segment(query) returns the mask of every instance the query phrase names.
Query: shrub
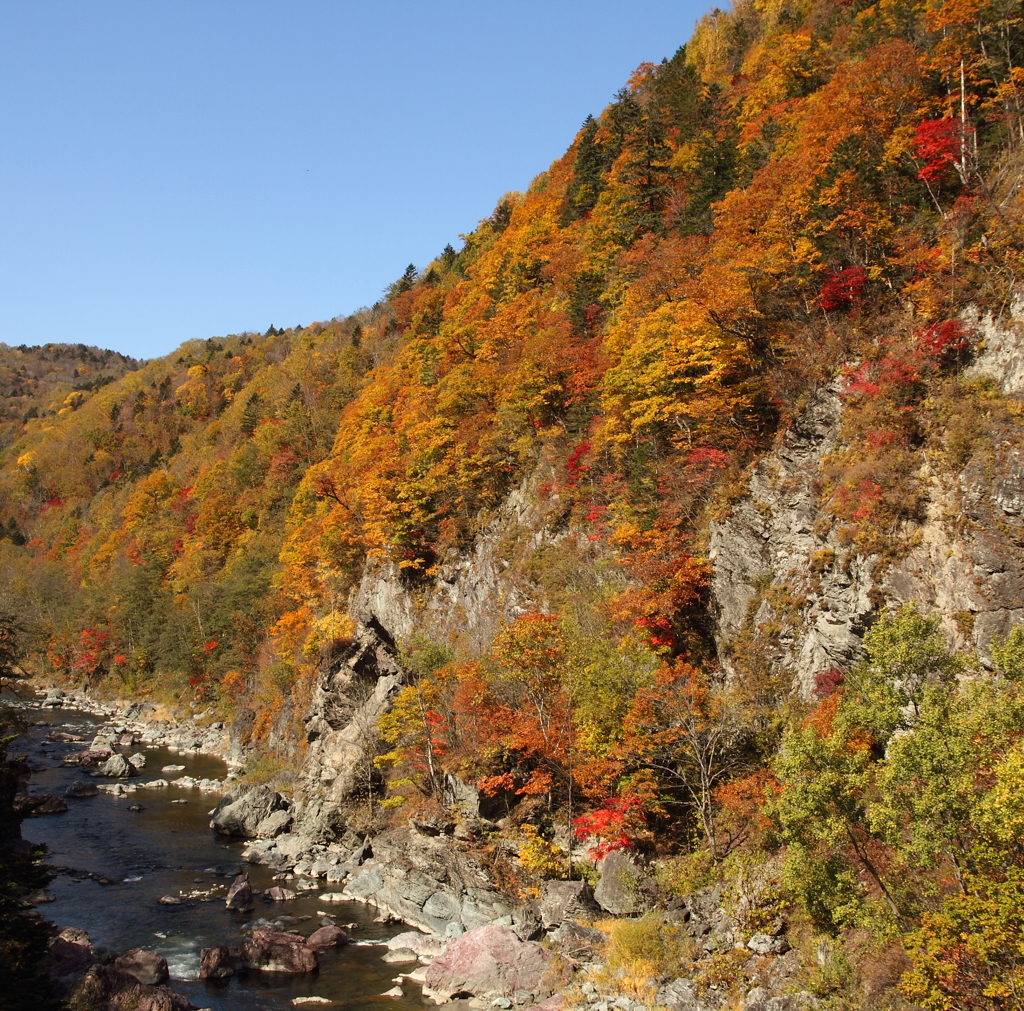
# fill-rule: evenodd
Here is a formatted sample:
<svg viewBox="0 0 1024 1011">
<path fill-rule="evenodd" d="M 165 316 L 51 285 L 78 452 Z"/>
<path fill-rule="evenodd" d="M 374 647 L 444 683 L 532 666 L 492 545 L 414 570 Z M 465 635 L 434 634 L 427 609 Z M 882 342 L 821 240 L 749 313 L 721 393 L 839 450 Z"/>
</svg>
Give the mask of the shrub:
<svg viewBox="0 0 1024 1011">
<path fill-rule="evenodd" d="M 670 922 L 661 914 L 651 912 L 636 920 L 604 921 L 597 926 L 610 936 L 607 945 L 607 968 L 616 974 L 618 987 L 649 1003 L 653 1003 L 657 978 L 681 976 L 689 969 L 695 950 L 696 942 L 686 934 L 680 925 Z"/>
</svg>

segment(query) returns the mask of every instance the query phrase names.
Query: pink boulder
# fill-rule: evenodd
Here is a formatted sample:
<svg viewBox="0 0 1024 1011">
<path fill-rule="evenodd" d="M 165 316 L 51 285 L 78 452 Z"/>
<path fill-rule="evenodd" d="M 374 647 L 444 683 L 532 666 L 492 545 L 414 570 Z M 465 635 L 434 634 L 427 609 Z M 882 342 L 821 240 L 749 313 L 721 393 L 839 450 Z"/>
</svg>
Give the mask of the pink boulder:
<svg viewBox="0 0 1024 1011">
<path fill-rule="evenodd" d="M 314 949 L 343 945 L 347 944 L 348 938 L 344 930 L 334 925 L 328 925 L 320 928 L 309 936 L 306 943 Z"/>
<path fill-rule="evenodd" d="M 225 900 L 226 907 L 233 910 L 246 911 L 253 909 L 254 905 L 251 886 L 247 874 L 243 872 L 235 877 L 230 887 Z"/>
<path fill-rule="evenodd" d="M 101 764 L 113 756 L 113 751 L 109 748 L 102 748 L 98 749 L 89 749 L 79 754 L 78 757 L 79 764 L 84 767 Z"/>
<path fill-rule="evenodd" d="M 550 951 L 533 942 L 523 941 L 508 927 L 496 924 L 489 924 L 470 931 L 448 944 L 446 950 L 427 967 L 424 977 L 423 994 L 438 1004 L 444 1003 L 457 994 L 482 994 L 492 992 L 509 997 L 519 991 L 536 993 L 555 956 Z"/>
</svg>

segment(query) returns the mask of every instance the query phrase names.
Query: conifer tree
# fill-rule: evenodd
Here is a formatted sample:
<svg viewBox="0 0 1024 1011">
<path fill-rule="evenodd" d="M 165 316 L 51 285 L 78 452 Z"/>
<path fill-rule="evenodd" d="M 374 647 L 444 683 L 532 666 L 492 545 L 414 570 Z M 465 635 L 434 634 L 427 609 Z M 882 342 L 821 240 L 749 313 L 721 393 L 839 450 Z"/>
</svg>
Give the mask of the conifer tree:
<svg viewBox="0 0 1024 1011">
<path fill-rule="evenodd" d="M 401 277 L 386 289 L 387 300 L 391 300 L 409 291 L 414 287 L 417 277 L 417 270 L 414 264 L 410 263 L 406 268 Z"/>
<path fill-rule="evenodd" d="M 244 434 L 251 434 L 255 429 L 259 421 L 259 398 L 258 394 L 254 393 L 248 399 L 243 414 L 240 429 Z"/>
<path fill-rule="evenodd" d="M 643 114 L 635 131 L 626 138 L 625 162 L 619 175 L 620 180 L 627 185 L 630 197 L 624 208 L 622 223 L 627 233 L 637 237 L 646 232 L 662 232 L 664 228 L 664 213 L 671 190 L 669 183 L 671 171 L 669 165 L 671 150 L 665 139 L 665 131 L 655 117 Z"/>
<path fill-rule="evenodd" d="M 604 186 L 604 175 L 610 162 L 603 145 L 596 140 L 600 124 L 592 117 L 588 115 L 577 143 L 573 163 L 573 177 L 567 189 L 566 202 L 562 217 L 562 227 L 582 217 L 593 209 Z"/>
</svg>

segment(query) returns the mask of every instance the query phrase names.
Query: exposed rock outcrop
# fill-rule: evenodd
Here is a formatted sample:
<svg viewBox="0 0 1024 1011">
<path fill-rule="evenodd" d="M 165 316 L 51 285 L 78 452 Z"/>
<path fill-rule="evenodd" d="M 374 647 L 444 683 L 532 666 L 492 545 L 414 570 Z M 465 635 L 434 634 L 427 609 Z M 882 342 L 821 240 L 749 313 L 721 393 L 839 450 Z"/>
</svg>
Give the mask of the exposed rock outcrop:
<svg viewBox="0 0 1024 1011">
<path fill-rule="evenodd" d="M 130 973 L 114 966 L 98 964 L 92 966 L 75 986 L 68 997 L 67 1004 L 70 1011 L 196 1011 L 196 1006 L 184 997 L 163 985 L 154 986 L 141 983 Z"/>
<path fill-rule="evenodd" d="M 286 807 L 286 803 L 280 795 L 265 785 L 236 784 L 228 790 L 214 809 L 210 824 L 211 828 L 222 834 L 252 838 L 258 835 L 258 826 L 273 813 Z"/>
<path fill-rule="evenodd" d="M 132 975 L 141 983 L 149 985 L 157 985 L 167 982 L 169 978 L 168 964 L 165 958 L 155 953 L 139 948 L 134 948 L 123 953 L 114 960 L 114 966 Z"/>
<path fill-rule="evenodd" d="M 47 972 L 60 989 L 67 989 L 98 961 L 87 933 L 75 928 L 65 928 L 58 936 L 51 941 L 45 966 Z"/>
<path fill-rule="evenodd" d="M 699 995 L 691 979 L 679 978 L 661 987 L 656 996 L 656 1004 L 671 1011 L 716 1011 L 722 1005 L 722 998 L 718 993 L 713 991 L 705 995 Z"/>
<path fill-rule="evenodd" d="M 732 505 L 729 517 L 711 524 L 712 589 L 717 613 L 716 641 L 727 667 L 730 643 L 746 626 L 755 630 L 774 622 L 783 629 L 769 647 L 772 665 L 788 672 L 804 696 L 813 690 L 816 674 L 834 667 L 845 668 L 860 657 L 862 635 L 877 607 L 913 601 L 924 610 L 942 612 L 946 634 L 954 645 L 975 650 L 986 663 L 991 640 L 1024 619 L 1024 456 L 1010 436 L 969 459 L 960 474 L 938 473 L 922 459 L 922 471 L 907 478 L 919 481 L 926 498 L 922 520 L 903 532 L 904 551 L 895 561 L 852 552 L 821 508 L 822 467 L 839 442 L 843 407 L 839 383 L 818 390 L 777 447 L 752 468 L 747 495 Z M 1024 315 L 1024 301 L 1017 301 L 1008 326 L 986 317 L 973 321 L 982 339 L 969 375 L 994 379 L 1009 396 L 1024 393 L 1024 339 L 1018 331 Z M 796 612 L 782 620 L 769 601 L 778 590 Z"/>
<path fill-rule="evenodd" d="M 412 828 L 393 830 L 374 839 L 372 858 L 364 862 L 342 890 L 346 898 L 367 902 L 416 927 L 443 937 L 475 928 L 507 916 L 511 925 L 512 910 L 507 899 L 494 888 L 487 874 L 477 862 L 454 846 L 450 837 L 443 835 L 430 835 Z"/>
<path fill-rule="evenodd" d="M 818 482 L 824 457 L 837 446 L 842 405 L 836 387 L 821 389 L 782 440 L 782 445 L 755 465 L 750 476 L 748 494 L 733 505 L 729 519 L 711 525 L 710 557 L 713 567 L 712 588 L 717 610 L 716 638 L 721 656 L 727 657 L 729 643 L 749 620 L 756 627 L 769 619 L 770 609 L 764 598 L 765 586 L 809 573 L 814 552 L 832 550 L 835 558 L 835 546 L 814 528 L 818 513 Z M 819 592 L 804 611 L 800 630 L 784 630 L 775 660 L 789 670 L 805 693 L 811 692 L 815 672 L 846 664 L 859 650 L 864 617 L 875 607 L 870 595 L 875 561 L 852 558 L 848 566 L 833 566 L 821 574 Z"/>
<path fill-rule="evenodd" d="M 630 916 L 642 911 L 650 906 L 651 881 L 628 853 L 621 851 L 613 851 L 600 862 L 600 879 L 594 891 L 594 898 L 601 908 L 616 916 Z"/>
<path fill-rule="evenodd" d="M 67 801 L 62 797 L 50 794 L 21 794 L 15 800 L 15 810 L 24 817 L 35 817 L 66 812 L 68 808 Z"/>
<path fill-rule="evenodd" d="M 371 761 L 378 749 L 376 723 L 405 679 L 395 659 L 397 643 L 417 632 L 445 641 L 457 634 L 472 649 L 485 650 L 501 622 L 538 607 L 538 588 L 509 573 L 508 554 L 520 545 L 536 546 L 566 536 L 549 530 L 550 518 L 559 511 L 557 501 L 542 504 L 535 487 L 545 480 L 540 469 L 508 496 L 492 521 L 475 539 L 472 549 L 463 554 L 454 551 L 442 562 L 429 590 L 411 588 L 394 562 L 369 562 L 348 610 L 358 626 L 351 646 L 332 660 L 318 678 L 305 722 L 308 749 L 303 768 L 295 831 L 320 839 L 330 837 L 336 826 L 336 811 L 357 784 L 372 776 Z M 445 786 L 449 805 L 467 817 L 499 816 L 504 798 L 483 798 L 473 786 L 450 776 Z"/>
<path fill-rule="evenodd" d="M 583 881 L 563 881 L 550 880 L 542 882 L 539 906 L 540 921 L 546 930 L 556 927 L 568 918 L 583 918 L 590 919 L 601 915 L 601 908 L 595 900 L 593 887 Z"/>
<path fill-rule="evenodd" d="M 585 926 L 571 919 L 565 918 L 560 926 L 548 935 L 554 948 L 574 962 L 587 962 L 594 961 L 606 940 L 603 934 L 597 929 Z"/>
</svg>

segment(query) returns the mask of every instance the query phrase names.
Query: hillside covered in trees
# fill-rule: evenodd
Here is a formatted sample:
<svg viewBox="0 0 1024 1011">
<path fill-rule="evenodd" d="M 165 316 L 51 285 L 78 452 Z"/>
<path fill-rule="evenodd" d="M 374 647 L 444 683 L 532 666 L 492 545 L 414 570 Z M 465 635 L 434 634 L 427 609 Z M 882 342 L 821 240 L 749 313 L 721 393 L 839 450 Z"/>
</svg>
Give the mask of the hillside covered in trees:
<svg viewBox="0 0 1024 1011">
<path fill-rule="evenodd" d="M 829 1007 L 1018 1008 L 1024 1006 L 1024 742 L 1021 498 L 1024 395 L 983 362 L 1013 344 L 1024 246 L 1024 15 L 1008 0 L 741 0 L 707 16 L 673 58 L 643 66 L 527 192 L 505 194 L 488 220 L 421 269 L 411 265 L 370 310 L 306 327 L 198 341 L 145 365 L 71 344 L 0 350 L 4 416 L 0 430 L 0 603 L 24 629 L 26 669 L 116 695 L 159 696 L 223 720 L 240 715 L 263 774 L 294 784 L 312 739 L 305 722 L 319 683 L 345 659 L 367 625 L 367 587 L 376 579 L 416 617 L 414 634 L 372 619 L 403 669 L 366 772 L 338 808 L 338 818 L 443 817 L 452 775 L 513 806 L 501 831 L 520 842 L 504 884 L 525 893 L 543 879 L 581 873 L 568 828 L 598 856 L 623 848 L 645 862 L 664 897 L 720 882 L 753 931 L 783 917 L 812 954 L 807 986 Z M 781 478 L 807 417 L 835 404 L 798 527 L 812 549 L 784 570 L 750 568 L 735 622 L 726 623 L 724 557 L 744 508 L 768 529 L 797 496 Z M 439 596 L 487 545 L 500 561 L 492 629 L 464 611 L 432 619 Z M 829 586 L 862 588 L 847 645 L 810 654 L 810 612 L 838 614 Z M 744 959 L 731 950 L 692 955 L 705 983 L 729 991 Z M 502 540 L 513 505 L 533 533 Z M 754 494 L 774 474 L 777 502 Z"/>
<path fill-rule="evenodd" d="M 4 413 L 0 416 L 0 447 L 5 447 L 21 433 L 23 425 L 33 418 L 51 416 L 76 410 L 92 392 L 138 368 L 140 363 L 116 352 L 102 350 L 80 344 L 47 344 L 41 347 L 9 347 L 0 343 L 0 404 Z"/>
</svg>

